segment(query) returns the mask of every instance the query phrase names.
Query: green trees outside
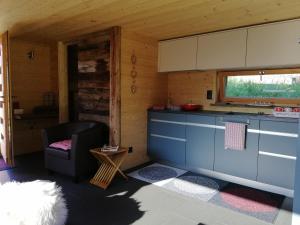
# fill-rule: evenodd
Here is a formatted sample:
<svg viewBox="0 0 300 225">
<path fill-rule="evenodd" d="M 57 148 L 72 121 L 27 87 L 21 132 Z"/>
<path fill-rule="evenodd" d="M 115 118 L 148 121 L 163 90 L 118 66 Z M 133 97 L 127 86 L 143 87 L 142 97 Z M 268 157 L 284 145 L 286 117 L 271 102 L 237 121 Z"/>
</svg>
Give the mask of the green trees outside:
<svg viewBox="0 0 300 225">
<path fill-rule="evenodd" d="M 244 82 L 240 80 L 234 80 L 228 79 L 227 82 L 225 93 L 226 98 L 227 97 L 256 98 L 300 98 L 300 83 L 286 84 L 267 84 L 251 82 L 251 81 Z"/>
</svg>

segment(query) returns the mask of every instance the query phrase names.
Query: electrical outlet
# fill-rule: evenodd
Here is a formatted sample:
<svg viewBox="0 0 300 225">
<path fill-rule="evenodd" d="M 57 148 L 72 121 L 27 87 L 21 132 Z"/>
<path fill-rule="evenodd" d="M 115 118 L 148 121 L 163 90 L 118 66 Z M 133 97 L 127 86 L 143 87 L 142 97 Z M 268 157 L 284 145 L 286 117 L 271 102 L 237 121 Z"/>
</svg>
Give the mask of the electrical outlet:
<svg viewBox="0 0 300 225">
<path fill-rule="evenodd" d="M 133 147 L 132 146 L 128 148 L 128 153 L 132 153 L 133 151 Z"/>
</svg>

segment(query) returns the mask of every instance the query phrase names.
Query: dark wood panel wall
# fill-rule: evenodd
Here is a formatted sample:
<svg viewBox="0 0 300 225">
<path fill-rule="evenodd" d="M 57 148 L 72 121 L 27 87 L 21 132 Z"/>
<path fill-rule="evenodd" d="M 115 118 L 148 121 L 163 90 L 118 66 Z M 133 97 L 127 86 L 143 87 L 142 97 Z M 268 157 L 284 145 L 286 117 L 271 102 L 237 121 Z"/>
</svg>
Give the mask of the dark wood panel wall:
<svg viewBox="0 0 300 225">
<path fill-rule="evenodd" d="M 94 120 L 104 122 L 109 125 L 110 88 L 110 40 L 108 35 L 107 38 L 103 38 L 89 37 L 82 40 L 78 43 L 78 75 L 77 79 L 78 83 L 78 97 L 77 95 L 78 117 L 79 120 Z"/>
<path fill-rule="evenodd" d="M 59 64 L 58 62 L 59 80 L 59 102 L 60 122 L 72 121 L 74 117 L 81 120 L 93 120 L 105 122 L 109 125 L 110 131 L 110 144 L 116 145 L 120 144 L 120 91 L 120 79 L 121 31 L 120 27 L 114 27 L 107 30 L 77 37 L 71 40 L 64 42 L 59 42 L 58 48 Z M 72 63 L 71 69 L 70 67 L 70 54 L 70 49 L 76 53 Z M 69 77 L 71 73 L 75 76 L 76 86 L 74 83 L 70 84 Z M 76 109 L 75 116 L 71 118 L 72 110 Z"/>
</svg>

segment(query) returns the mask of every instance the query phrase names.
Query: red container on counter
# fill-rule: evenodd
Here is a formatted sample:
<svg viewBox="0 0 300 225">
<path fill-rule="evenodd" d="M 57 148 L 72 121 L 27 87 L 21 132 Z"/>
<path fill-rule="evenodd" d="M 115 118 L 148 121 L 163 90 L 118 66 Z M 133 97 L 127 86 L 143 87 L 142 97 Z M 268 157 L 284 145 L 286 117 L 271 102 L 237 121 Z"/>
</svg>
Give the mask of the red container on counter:
<svg viewBox="0 0 300 225">
<path fill-rule="evenodd" d="M 187 104 L 181 105 L 181 109 L 185 111 L 196 111 L 202 109 L 202 106 L 201 105 L 189 103 L 190 104 Z"/>
</svg>

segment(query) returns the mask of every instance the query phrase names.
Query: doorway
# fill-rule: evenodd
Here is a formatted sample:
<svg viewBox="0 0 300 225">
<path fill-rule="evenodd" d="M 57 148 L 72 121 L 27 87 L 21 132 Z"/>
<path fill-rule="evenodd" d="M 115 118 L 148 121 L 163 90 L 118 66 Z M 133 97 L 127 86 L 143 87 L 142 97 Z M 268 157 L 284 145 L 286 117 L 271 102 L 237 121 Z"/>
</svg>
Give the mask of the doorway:
<svg viewBox="0 0 300 225">
<path fill-rule="evenodd" d="M 59 102 L 60 122 L 90 120 L 97 121 L 105 123 L 110 127 L 110 145 L 118 145 L 120 141 L 120 53 L 121 31 L 119 27 L 115 27 L 107 30 L 86 35 L 64 42 L 60 42 L 58 50 L 59 92 Z"/>
</svg>

